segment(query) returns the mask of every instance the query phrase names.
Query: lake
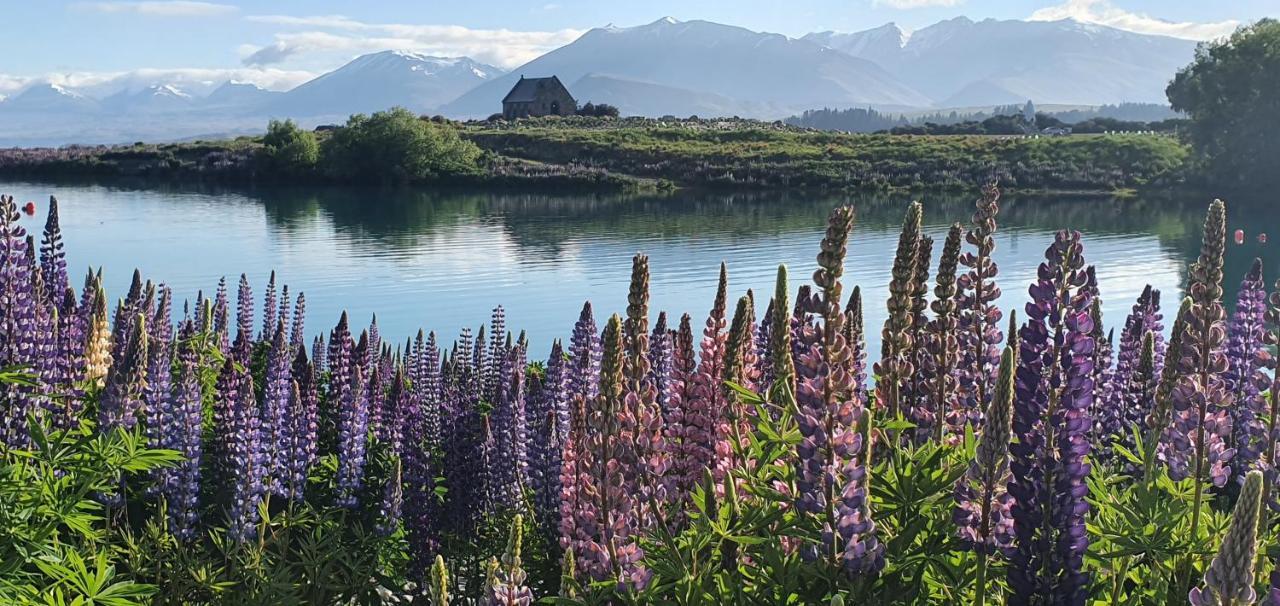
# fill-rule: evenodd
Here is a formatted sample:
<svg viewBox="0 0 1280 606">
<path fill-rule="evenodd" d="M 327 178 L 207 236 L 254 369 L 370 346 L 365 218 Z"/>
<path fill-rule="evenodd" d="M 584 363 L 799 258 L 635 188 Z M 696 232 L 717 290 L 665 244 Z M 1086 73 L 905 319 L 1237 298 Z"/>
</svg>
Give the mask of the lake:
<svg viewBox="0 0 1280 606">
<path fill-rule="evenodd" d="M 862 285 L 872 350 L 877 352 L 893 252 L 908 194 L 829 195 L 680 193 L 665 196 L 535 195 L 483 192 L 325 188 L 232 188 L 0 182 L 0 191 L 37 204 L 36 216 L 21 221 L 39 236 L 49 194 L 59 198 L 73 284 L 78 287 L 88 266 L 103 266 L 109 297 L 123 297 L 135 266 L 148 278 L 172 286 L 179 302 L 213 290 L 224 275 L 233 289 L 240 273 L 248 274 L 259 304 L 271 269 L 295 292 L 306 293 L 309 334 L 330 329 L 345 308 L 356 324 L 366 324 L 376 312 L 383 337 L 401 341 L 421 328 L 435 331 L 448 343 L 462 326 L 486 323 L 492 307 L 503 305 L 511 328 L 528 330 L 535 356 L 543 356 L 554 337 L 567 337 L 584 300 L 592 300 L 601 325 L 609 313 L 625 310 L 631 256 L 640 251 L 651 256 L 652 311 L 689 312 L 699 328 L 712 304 L 720 261 L 728 262 L 732 301 L 751 287 L 763 312 L 779 262 L 791 267 L 793 287 L 811 277 L 827 211 L 840 203 L 855 203 L 858 213 L 844 283 Z M 1142 196 L 1132 199 L 1006 196 L 1001 205 L 996 255 L 1004 309 L 1025 304 L 1027 287 L 1056 228 L 1069 227 L 1083 232 L 1086 261 L 1097 266 L 1106 325 L 1117 328 L 1146 283 L 1163 291 L 1167 317 L 1199 247 L 1201 226 L 1208 197 Z M 1265 258 L 1269 280 L 1280 257 L 1280 209 L 1228 202 L 1229 230 L 1245 229 L 1245 244 L 1229 243 L 1225 288 L 1231 304 L 1238 283 L 1255 255 Z M 918 195 L 925 206 L 925 231 L 935 239 L 934 267 L 947 229 L 954 220 L 969 224 L 974 195 Z M 1272 244 L 1256 243 L 1257 231 L 1277 226 Z"/>
</svg>

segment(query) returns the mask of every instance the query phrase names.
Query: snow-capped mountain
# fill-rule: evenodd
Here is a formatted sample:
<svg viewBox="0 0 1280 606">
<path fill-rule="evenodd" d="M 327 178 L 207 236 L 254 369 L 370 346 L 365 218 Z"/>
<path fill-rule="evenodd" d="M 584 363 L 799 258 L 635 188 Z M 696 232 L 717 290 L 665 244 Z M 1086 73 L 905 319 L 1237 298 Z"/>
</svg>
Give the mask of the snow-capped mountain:
<svg viewBox="0 0 1280 606">
<path fill-rule="evenodd" d="M 420 112 L 429 111 L 473 88 L 504 74 L 505 70 L 464 57 L 452 58 L 438 57 L 403 51 L 385 51 L 360 56 L 340 68 L 303 84 L 284 94 L 272 107 L 274 113 L 293 116 L 318 115 L 346 115 L 354 113 L 380 111 L 396 105 Z"/>
<path fill-rule="evenodd" d="M 850 55 L 874 61 L 932 99 L 935 106 L 948 107 L 1017 103 L 1032 99 L 1039 103 L 1088 104 L 1130 102 L 1165 102 L 1164 89 L 1177 70 L 1193 59 L 1195 43 L 1187 40 L 1128 32 L 1108 27 L 1065 20 L 1047 22 L 988 19 L 976 22 L 960 16 L 908 34 L 892 25 L 850 34 L 826 32 L 805 37 Z"/>
<path fill-rule="evenodd" d="M 803 108 L 831 105 L 873 105 L 883 107 L 928 106 L 931 100 L 870 61 L 839 52 L 818 43 L 704 21 L 683 22 L 666 18 L 646 25 L 626 28 L 610 27 L 592 29 L 568 45 L 552 51 L 512 71 L 509 75 L 483 84 L 442 108 L 448 116 L 484 116 L 501 110 L 501 99 L 520 76 L 556 76 L 570 84 L 590 74 L 641 82 L 723 97 L 735 102 L 724 113 L 770 118 Z M 757 112 L 760 106 L 776 108 L 767 115 Z"/>
<path fill-rule="evenodd" d="M 92 98 L 63 86 L 52 83 L 41 83 L 32 85 L 0 102 L 0 111 L 54 113 L 88 113 L 98 110 L 98 102 Z"/>
<path fill-rule="evenodd" d="M 225 109 L 243 111 L 250 111 L 259 110 L 267 104 L 280 97 L 282 93 L 265 89 L 253 83 L 233 80 L 229 80 L 216 88 L 200 100 L 200 105 L 212 109 Z"/>
<path fill-rule="evenodd" d="M 177 86 L 170 84 L 153 84 L 136 91 L 125 90 L 105 98 L 102 102 L 104 109 L 110 112 L 126 114 L 135 113 L 163 113 L 184 111 L 194 107 L 196 98 Z"/>
</svg>

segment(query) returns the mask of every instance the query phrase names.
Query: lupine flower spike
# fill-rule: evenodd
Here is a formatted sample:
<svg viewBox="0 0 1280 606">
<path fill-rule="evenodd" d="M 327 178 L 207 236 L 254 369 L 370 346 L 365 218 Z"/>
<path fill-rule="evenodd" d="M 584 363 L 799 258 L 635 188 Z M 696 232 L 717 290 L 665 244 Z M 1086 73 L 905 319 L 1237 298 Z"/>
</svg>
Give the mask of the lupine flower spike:
<svg viewBox="0 0 1280 606">
<path fill-rule="evenodd" d="M 1217 553 L 1205 574 L 1203 587 L 1192 589 L 1189 596 L 1192 606 L 1246 606 L 1254 603 L 1257 597 L 1254 587 L 1254 568 L 1258 546 L 1257 541 L 1258 523 L 1261 510 L 1262 474 L 1256 470 L 1248 473 L 1233 512 L 1230 525 Z"/>
</svg>

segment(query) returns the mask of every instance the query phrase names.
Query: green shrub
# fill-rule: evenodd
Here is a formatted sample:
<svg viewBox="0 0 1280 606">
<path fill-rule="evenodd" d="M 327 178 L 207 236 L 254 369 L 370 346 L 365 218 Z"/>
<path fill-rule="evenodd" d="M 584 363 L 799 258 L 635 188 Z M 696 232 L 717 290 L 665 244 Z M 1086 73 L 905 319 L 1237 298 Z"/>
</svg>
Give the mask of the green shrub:
<svg viewBox="0 0 1280 606">
<path fill-rule="evenodd" d="M 462 140 L 454 128 L 422 120 L 406 109 L 395 108 L 367 116 L 363 114 L 352 115 L 344 127 L 336 129 L 321 147 L 322 166 L 325 174 L 336 180 L 387 183 L 401 183 L 426 180 L 447 176 L 473 174 L 479 171 L 481 152 L 474 144 Z"/>
</svg>

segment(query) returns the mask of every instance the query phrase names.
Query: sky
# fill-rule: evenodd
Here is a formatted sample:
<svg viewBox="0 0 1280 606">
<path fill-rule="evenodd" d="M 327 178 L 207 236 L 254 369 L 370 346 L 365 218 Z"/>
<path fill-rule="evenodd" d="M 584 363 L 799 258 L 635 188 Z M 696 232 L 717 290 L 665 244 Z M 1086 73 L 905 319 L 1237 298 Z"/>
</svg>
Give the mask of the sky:
<svg viewBox="0 0 1280 606">
<path fill-rule="evenodd" d="M 641 25 L 669 15 L 680 20 L 702 19 L 795 37 L 818 30 L 857 31 L 893 22 L 910 31 L 953 17 L 1051 20 L 1071 18 L 1137 32 L 1204 40 L 1228 34 L 1237 26 L 1266 16 L 1280 16 L 1280 0 L 786 0 L 533 0 L 378 0 L 374 2 L 340 2 L 329 0 L 261 0 L 41 1 L 4 0 L 5 50 L 0 55 L 0 95 L 11 94 L 33 83 L 47 81 L 95 92 L 134 88 L 165 78 L 205 87 L 230 79 L 254 82 L 270 89 L 285 90 L 365 53 L 390 49 L 411 50 L 446 56 L 466 56 L 510 69 L 571 41 L 592 27 Z"/>
</svg>

